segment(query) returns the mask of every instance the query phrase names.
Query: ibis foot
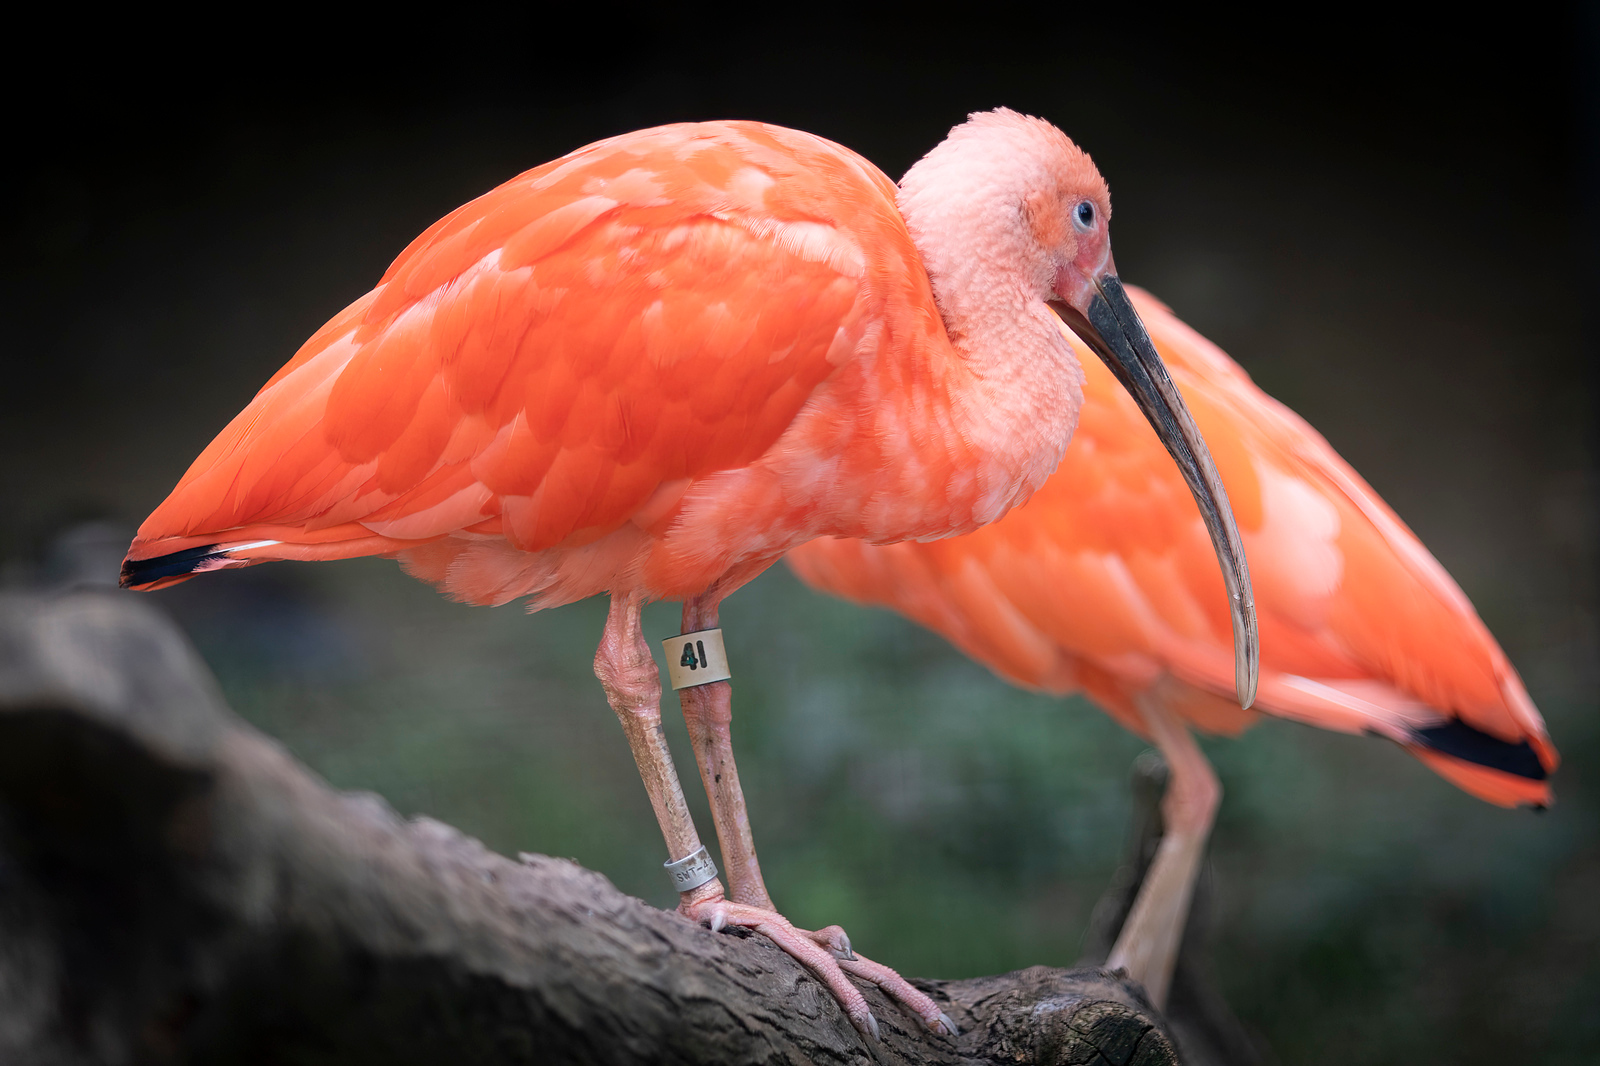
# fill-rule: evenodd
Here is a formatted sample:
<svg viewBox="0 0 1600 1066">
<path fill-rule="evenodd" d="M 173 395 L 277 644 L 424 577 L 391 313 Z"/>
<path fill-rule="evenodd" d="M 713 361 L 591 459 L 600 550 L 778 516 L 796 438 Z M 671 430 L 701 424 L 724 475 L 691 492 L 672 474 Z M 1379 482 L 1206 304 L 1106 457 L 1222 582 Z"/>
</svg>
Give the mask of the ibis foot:
<svg viewBox="0 0 1600 1066">
<path fill-rule="evenodd" d="M 917 989 L 892 969 L 854 953 L 848 937 L 838 925 L 814 932 L 798 929 L 785 917 L 771 909 L 730 902 L 719 895 L 696 900 L 687 892 L 679 907 L 680 913 L 716 932 L 733 926 L 757 931 L 808 969 L 832 994 L 863 1038 L 879 1039 L 878 1024 L 859 989 L 845 976 L 849 974 L 876 985 L 888 996 L 916 1016 L 931 1031 L 948 1036 L 957 1035 L 956 1026 L 929 996 Z"/>
</svg>

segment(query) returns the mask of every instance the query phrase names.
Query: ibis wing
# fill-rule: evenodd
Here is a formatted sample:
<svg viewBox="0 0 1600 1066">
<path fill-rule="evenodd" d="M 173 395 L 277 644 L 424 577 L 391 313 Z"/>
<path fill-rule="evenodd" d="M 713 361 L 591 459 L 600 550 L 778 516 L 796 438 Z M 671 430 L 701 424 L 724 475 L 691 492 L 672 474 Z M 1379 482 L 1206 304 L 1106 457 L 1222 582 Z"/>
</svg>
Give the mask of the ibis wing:
<svg viewBox="0 0 1600 1066">
<path fill-rule="evenodd" d="M 1259 612 L 1262 654 L 1259 709 L 1341 731 L 1382 733 L 1406 744 L 1455 783 L 1495 802 L 1542 802 L 1548 795 L 1543 777 L 1557 762 L 1543 723 L 1511 666 L 1458 587 L 1396 516 L 1308 424 L 1255 387 L 1240 368 L 1146 293 L 1129 291 L 1213 453 L 1243 535 Z M 1204 728 L 1236 730 L 1249 720 L 1232 707 L 1233 661 L 1227 600 L 1210 541 L 1186 485 L 1136 406 L 1090 352 L 1079 351 L 1087 380 L 1077 433 L 1056 473 L 1025 506 L 976 533 L 950 541 L 876 548 L 850 541 L 821 541 L 790 554 L 802 578 L 850 598 L 891 606 L 950 637 L 958 646 L 1018 683 L 1054 690 L 1084 688 L 1133 728 L 1140 727 L 1127 696 L 1167 675 L 1186 686 L 1184 712 Z"/>
<path fill-rule="evenodd" d="M 749 462 L 772 445 L 819 384 L 851 353 L 840 341 L 881 302 L 868 277 L 885 256 L 915 256 L 893 207 L 893 184 L 856 156 L 818 139 L 747 123 L 657 129 L 604 142 L 522 175 L 447 216 L 406 248 L 377 287 L 322 328 L 199 457 L 173 492 L 141 528 L 129 559 L 147 559 L 226 541 L 277 540 L 268 557 L 328 556 L 398 550 L 454 532 L 497 534 L 528 551 L 595 538 L 629 520 L 662 484 Z"/>
<path fill-rule="evenodd" d="M 1269 600 L 1280 644 L 1294 653 L 1297 638 L 1311 637 L 1320 648 L 1348 659 L 1357 669 L 1318 672 L 1315 662 L 1285 661 L 1277 668 L 1286 674 L 1325 681 L 1352 694 L 1352 705 L 1370 692 L 1411 730 L 1437 728 L 1424 717 L 1442 714 L 1504 743 L 1530 745 L 1547 771 L 1557 762 L 1543 723 L 1511 665 L 1458 586 L 1408 528 L 1351 467 L 1299 416 L 1255 387 L 1226 356 L 1144 293 L 1140 313 L 1155 324 L 1163 354 L 1184 364 L 1184 392 L 1198 398 L 1219 435 L 1225 433 L 1247 449 L 1262 510 L 1246 540 L 1253 572 L 1272 589 Z M 1411 702 L 1409 710 L 1374 686 L 1384 686 Z M 1250 480 L 1235 459 L 1235 484 Z"/>
</svg>

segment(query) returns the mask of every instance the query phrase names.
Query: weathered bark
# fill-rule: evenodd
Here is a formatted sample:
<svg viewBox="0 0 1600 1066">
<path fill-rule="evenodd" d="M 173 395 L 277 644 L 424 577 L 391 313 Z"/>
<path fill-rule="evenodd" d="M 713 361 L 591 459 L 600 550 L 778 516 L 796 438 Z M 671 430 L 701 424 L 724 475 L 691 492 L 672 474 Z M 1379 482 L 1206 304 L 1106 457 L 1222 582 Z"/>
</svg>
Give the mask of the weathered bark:
<svg viewBox="0 0 1600 1066">
<path fill-rule="evenodd" d="M 1165 1026 L 1136 987 L 1102 971 L 1035 969 L 977 980 L 921 982 L 964 1030 L 956 1041 L 934 1037 L 869 988 L 884 1041 L 868 1048 L 816 981 L 762 937 L 713 933 L 619 893 L 602 875 L 541 855 L 512 862 L 435 820 L 403 821 L 377 797 L 336 793 L 225 708 L 207 671 L 165 616 L 131 596 L 90 591 L 57 598 L 0 597 L 0 1063 L 154 1062 L 399 1063 L 599 1062 L 1176 1063 Z"/>
</svg>

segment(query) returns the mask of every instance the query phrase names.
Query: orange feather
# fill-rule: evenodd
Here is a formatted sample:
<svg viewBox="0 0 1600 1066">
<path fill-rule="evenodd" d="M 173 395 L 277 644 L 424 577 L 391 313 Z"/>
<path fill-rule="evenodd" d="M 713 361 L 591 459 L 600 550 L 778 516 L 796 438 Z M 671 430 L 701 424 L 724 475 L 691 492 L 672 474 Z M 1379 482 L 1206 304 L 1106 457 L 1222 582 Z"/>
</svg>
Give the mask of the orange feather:
<svg viewBox="0 0 1600 1066">
<path fill-rule="evenodd" d="M 1374 732 L 1397 740 L 1458 786 L 1499 805 L 1546 804 L 1557 754 L 1521 681 L 1456 584 L 1388 507 L 1307 423 L 1259 390 L 1240 368 L 1148 294 L 1130 288 L 1135 305 L 1211 449 L 1244 538 L 1259 612 L 1262 664 L 1257 710 L 1343 732 Z M 1144 732 L 1132 697 L 1151 690 L 1198 728 L 1234 734 L 1258 717 L 1233 703 L 1233 651 L 1226 597 L 1209 539 L 1186 485 L 1139 409 L 1103 366 L 1083 352 L 1084 400 L 1076 436 L 1058 470 L 1028 503 L 975 533 L 943 541 L 876 546 L 856 540 L 820 540 L 791 552 L 789 563 L 808 584 L 855 601 L 891 607 L 940 633 L 1011 682 L 1053 692 L 1086 691 L 1130 729 Z"/>
<path fill-rule="evenodd" d="M 945 413 L 971 374 L 952 348 L 888 178 L 854 153 L 807 134 L 745 121 L 664 127 L 602 141 L 523 174 L 441 219 L 403 251 L 378 284 L 315 334 L 202 454 L 142 527 L 129 553 L 128 584 L 153 589 L 189 576 L 136 564 L 191 553 L 194 572 L 270 560 L 389 554 L 459 599 L 488 604 L 530 594 L 539 608 L 602 592 L 641 589 L 650 598 L 679 597 L 743 581 L 794 544 L 823 533 L 892 539 L 973 527 L 981 488 L 969 474 L 978 460 Z M 884 471 L 908 472 L 886 493 Z"/>
</svg>

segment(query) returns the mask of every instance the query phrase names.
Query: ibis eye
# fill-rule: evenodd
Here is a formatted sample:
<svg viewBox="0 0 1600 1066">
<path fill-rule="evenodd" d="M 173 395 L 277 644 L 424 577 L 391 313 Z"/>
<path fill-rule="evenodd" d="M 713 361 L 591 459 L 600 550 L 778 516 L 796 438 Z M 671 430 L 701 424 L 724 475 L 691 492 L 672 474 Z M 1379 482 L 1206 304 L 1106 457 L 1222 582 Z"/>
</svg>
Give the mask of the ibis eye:
<svg viewBox="0 0 1600 1066">
<path fill-rule="evenodd" d="M 1087 200 L 1078 205 L 1074 213 L 1075 224 L 1079 230 L 1086 231 L 1093 228 L 1095 217 L 1094 205 Z"/>
</svg>

